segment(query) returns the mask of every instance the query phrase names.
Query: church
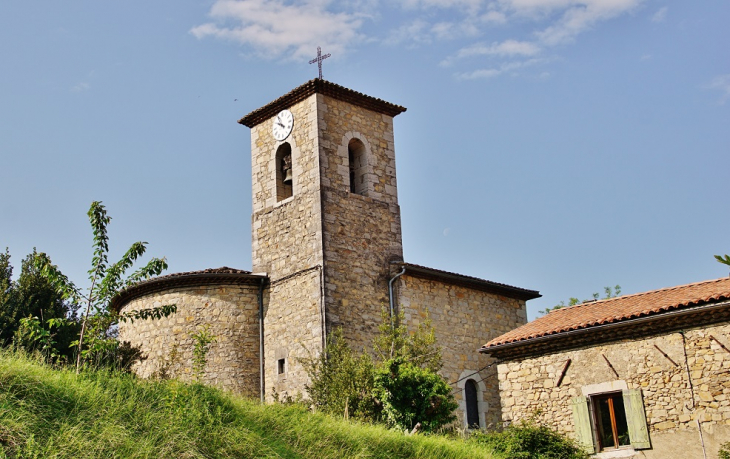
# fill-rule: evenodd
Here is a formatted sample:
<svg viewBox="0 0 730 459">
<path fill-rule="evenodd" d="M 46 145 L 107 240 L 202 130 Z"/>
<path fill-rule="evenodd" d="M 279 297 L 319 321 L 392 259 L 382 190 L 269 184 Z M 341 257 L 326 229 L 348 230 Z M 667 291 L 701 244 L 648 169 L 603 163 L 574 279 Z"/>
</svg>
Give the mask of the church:
<svg viewBox="0 0 730 459">
<path fill-rule="evenodd" d="M 252 270 L 248 271 L 226 267 L 171 274 L 150 279 L 125 291 L 113 301 L 112 308 L 124 312 L 176 303 L 178 312 L 164 319 L 120 323 L 118 338 L 140 348 L 146 358 L 133 369 L 142 377 L 163 375 L 192 379 L 193 333 L 206 329 L 216 338 L 208 353 L 203 382 L 237 393 L 268 400 L 276 393 L 294 396 L 304 392 L 308 379 L 299 359 L 322 353 L 329 333 L 340 327 L 353 350 L 370 349 L 384 310 L 392 314 L 404 313 L 406 325 L 413 330 L 428 316 L 432 321 L 438 343 L 443 349 L 444 366 L 440 374 L 452 384 L 459 407 L 457 415 L 461 425 L 486 427 L 500 421 L 500 399 L 495 358 L 477 351 L 485 343 L 526 323 L 526 302 L 541 295 L 536 291 L 408 263 L 403 258 L 400 209 L 398 204 L 393 119 L 407 109 L 316 77 L 238 120 L 251 130 L 252 218 Z"/>
</svg>

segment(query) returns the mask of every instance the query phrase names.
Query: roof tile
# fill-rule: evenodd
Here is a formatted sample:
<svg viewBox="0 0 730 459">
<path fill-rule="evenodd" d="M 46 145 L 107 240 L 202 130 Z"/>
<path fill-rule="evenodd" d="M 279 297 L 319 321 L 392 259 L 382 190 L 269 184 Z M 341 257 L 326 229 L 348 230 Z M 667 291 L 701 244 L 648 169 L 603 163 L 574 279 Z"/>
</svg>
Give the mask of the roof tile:
<svg viewBox="0 0 730 459">
<path fill-rule="evenodd" d="M 712 302 L 730 299 L 730 277 L 722 278 L 607 299 L 588 302 L 555 310 L 520 327 L 502 335 L 486 343 L 482 349 L 486 351 L 491 347 L 519 341 L 524 341 L 549 335 L 637 318 L 645 316 L 664 313 L 673 310 L 690 307 Z"/>
</svg>

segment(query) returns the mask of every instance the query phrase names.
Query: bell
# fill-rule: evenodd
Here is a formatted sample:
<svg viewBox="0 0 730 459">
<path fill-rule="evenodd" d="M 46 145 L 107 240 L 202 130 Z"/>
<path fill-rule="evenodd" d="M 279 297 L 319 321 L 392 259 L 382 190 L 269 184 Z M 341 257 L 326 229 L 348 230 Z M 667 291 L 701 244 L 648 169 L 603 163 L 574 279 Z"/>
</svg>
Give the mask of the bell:
<svg viewBox="0 0 730 459">
<path fill-rule="evenodd" d="M 283 180 L 284 183 L 287 184 L 291 184 L 292 182 L 292 176 L 291 169 L 286 169 L 285 172 L 285 176 Z"/>
</svg>

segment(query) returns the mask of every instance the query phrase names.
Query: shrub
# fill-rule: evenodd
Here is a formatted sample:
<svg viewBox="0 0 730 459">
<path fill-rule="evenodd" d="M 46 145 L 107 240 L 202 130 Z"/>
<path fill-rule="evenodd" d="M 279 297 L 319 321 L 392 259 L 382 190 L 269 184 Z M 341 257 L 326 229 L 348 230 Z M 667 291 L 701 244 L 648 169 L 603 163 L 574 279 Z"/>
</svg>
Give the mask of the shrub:
<svg viewBox="0 0 730 459">
<path fill-rule="evenodd" d="M 378 408 L 373 397 L 373 378 L 374 370 L 372 361 L 367 353 L 356 358 L 343 336 L 340 327 L 328 336 L 326 351 L 314 358 L 302 359 L 303 364 L 312 382 L 305 387 L 310 397 L 314 407 L 323 412 L 347 418 L 352 417 L 365 420 L 374 420 L 378 418 Z"/>
<path fill-rule="evenodd" d="M 730 459 L 730 442 L 726 442 L 720 446 L 720 450 L 718 452 L 718 459 Z"/>
<path fill-rule="evenodd" d="M 505 458 L 514 459 L 586 459 L 590 456 L 572 440 L 545 426 L 523 421 L 518 424 L 509 426 L 500 432 L 473 432 L 470 437 L 470 441 L 484 445 L 499 454 L 503 454 Z"/>
<path fill-rule="evenodd" d="M 314 407 L 326 413 L 368 421 L 381 421 L 403 430 L 412 430 L 418 423 L 420 431 L 431 432 L 456 419 L 453 413 L 457 406 L 448 383 L 436 372 L 442 368 L 441 349 L 436 343 L 434 331 L 428 318 L 411 334 L 405 325 L 402 312 L 392 323 L 388 312 L 383 310 L 379 335 L 373 341 L 373 359 L 366 353 L 355 357 L 343 335 L 341 329 L 337 329 L 328 336 L 326 350 L 318 356 L 300 360 L 312 382 L 305 387 Z"/>
<path fill-rule="evenodd" d="M 388 424 L 402 429 L 411 430 L 420 422 L 420 430 L 427 432 L 432 432 L 456 419 L 453 411 L 458 407 L 451 393 L 451 388 L 443 378 L 429 369 L 417 366 L 400 358 L 396 358 L 385 362 L 378 368 L 374 380 L 374 396 L 383 404 L 383 417 Z"/>
</svg>

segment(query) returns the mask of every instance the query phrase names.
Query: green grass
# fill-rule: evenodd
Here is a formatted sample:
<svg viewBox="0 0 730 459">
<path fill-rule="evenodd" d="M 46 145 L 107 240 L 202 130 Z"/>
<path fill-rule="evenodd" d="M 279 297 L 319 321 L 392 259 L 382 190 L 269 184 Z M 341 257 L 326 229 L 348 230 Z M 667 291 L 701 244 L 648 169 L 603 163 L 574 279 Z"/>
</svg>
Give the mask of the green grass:
<svg viewBox="0 0 730 459">
<path fill-rule="evenodd" d="M 0 350 L 0 458 L 311 458 L 315 459 L 342 458 L 493 458 L 484 447 L 469 442 L 437 436 L 409 436 L 377 426 L 357 424 L 310 412 L 297 405 L 262 405 L 254 401 L 228 395 L 214 389 L 170 381 L 142 381 L 131 376 L 88 371 L 77 376 L 73 371 L 52 369 L 21 354 Z"/>
</svg>

